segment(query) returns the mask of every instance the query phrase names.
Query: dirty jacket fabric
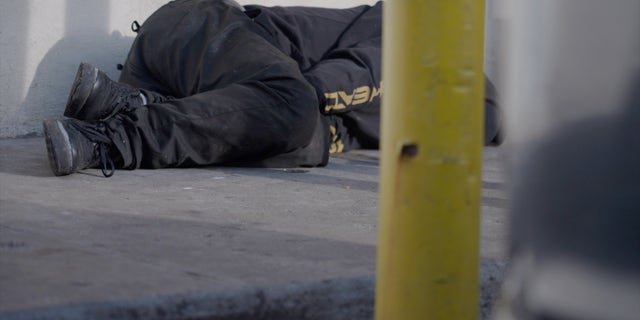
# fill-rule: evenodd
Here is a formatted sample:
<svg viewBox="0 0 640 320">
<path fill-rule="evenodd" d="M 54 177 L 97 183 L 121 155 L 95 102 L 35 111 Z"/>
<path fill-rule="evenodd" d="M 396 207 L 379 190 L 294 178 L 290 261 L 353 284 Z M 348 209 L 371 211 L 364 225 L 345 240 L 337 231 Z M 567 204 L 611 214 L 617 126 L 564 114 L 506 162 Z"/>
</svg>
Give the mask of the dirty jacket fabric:
<svg viewBox="0 0 640 320">
<path fill-rule="evenodd" d="M 276 40 L 276 46 L 297 62 L 305 78 L 316 90 L 319 110 L 328 123 L 331 137 L 330 152 L 340 152 L 355 148 L 378 148 L 380 101 L 383 90 L 381 76 L 381 56 L 382 2 L 372 6 L 360 6 L 348 9 L 335 9 L 292 7 L 278 7 L 246 6 L 247 14 L 258 24 L 264 27 Z"/>
</svg>

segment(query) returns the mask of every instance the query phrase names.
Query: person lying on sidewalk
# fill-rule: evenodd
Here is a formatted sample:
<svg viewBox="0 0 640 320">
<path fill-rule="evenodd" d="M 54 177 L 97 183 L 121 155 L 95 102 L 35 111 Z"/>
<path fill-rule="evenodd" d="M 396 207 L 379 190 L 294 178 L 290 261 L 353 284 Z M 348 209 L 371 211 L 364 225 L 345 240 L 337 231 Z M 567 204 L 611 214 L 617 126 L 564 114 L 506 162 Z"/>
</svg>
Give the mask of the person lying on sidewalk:
<svg viewBox="0 0 640 320">
<path fill-rule="evenodd" d="M 330 154 L 361 148 L 376 149 L 379 144 L 380 99 L 384 90 L 381 78 L 381 48 L 382 2 L 345 9 L 298 7 L 268 7 L 256 5 L 241 6 L 231 0 L 182 0 L 168 3 L 152 14 L 139 29 L 124 65 L 118 83 L 93 66 L 82 62 L 75 77 L 64 113 L 69 119 L 47 119 L 43 124 L 49 159 L 54 175 L 67 175 L 86 168 L 99 167 L 105 176 L 111 176 L 116 168 L 128 169 L 232 165 L 270 167 L 325 166 Z M 485 145 L 499 144 L 501 139 L 494 86 L 485 78 Z"/>
</svg>

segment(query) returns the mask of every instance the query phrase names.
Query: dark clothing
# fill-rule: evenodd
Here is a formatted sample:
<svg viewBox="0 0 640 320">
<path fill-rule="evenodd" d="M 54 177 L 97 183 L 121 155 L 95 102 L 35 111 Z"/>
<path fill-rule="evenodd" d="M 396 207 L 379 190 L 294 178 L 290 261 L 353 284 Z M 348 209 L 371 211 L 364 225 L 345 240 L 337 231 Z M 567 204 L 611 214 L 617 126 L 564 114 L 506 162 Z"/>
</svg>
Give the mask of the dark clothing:
<svg viewBox="0 0 640 320">
<path fill-rule="evenodd" d="M 328 121 L 332 140 L 331 152 L 339 152 L 357 148 L 377 148 L 379 133 L 380 95 L 382 92 L 381 65 L 382 2 L 371 7 L 363 6 L 347 9 L 333 9 L 298 7 L 273 7 L 247 6 L 247 15 L 255 17 L 254 21 L 264 27 L 276 39 L 278 48 L 297 62 L 305 78 L 316 90 L 320 111 Z"/>
<path fill-rule="evenodd" d="M 147 19 L 141 27 L 124 66 L 120 81 L 142 88 L 151 101 L 147 106 L 117 115 L 107 121 L 108 132 L 120 156 L 120 165 L 125 168 L 153 168 L 221 164 L 241 164 L 265 166 L 314 166 L 327 164 L 329 151 L 340 152 L 355 148 L 378 148 L 380 97 L 383 91 L 381 79 L 381 37 L 382 3 L 346 9 L 246 6 L 245 10 L 227 1 L 199 0 L 179 0 L 163 6 Z M 170 96 L 168 100 L 153 97 Z"/>
<path fill-rule="evenodd" d="M 239 9 L 217 1 L 174 1 L 157 10 L 141 27 L 125 64 L 120 80 L 126 83 L 176 98 L 135 109 L 132 113 L 118 115 L 108 122 L 108 128 L 115 138 L 114 142 L 122 157 L 122 166 L 126 168 L 152 168 L 217 164 L 259 160 L 298 149 L 309 143 L 319 120 L 315 90 L 303 77 L 296 62 L 264 38 L 268 36 L 262 27 L 256 24 Z"/>
</svg>

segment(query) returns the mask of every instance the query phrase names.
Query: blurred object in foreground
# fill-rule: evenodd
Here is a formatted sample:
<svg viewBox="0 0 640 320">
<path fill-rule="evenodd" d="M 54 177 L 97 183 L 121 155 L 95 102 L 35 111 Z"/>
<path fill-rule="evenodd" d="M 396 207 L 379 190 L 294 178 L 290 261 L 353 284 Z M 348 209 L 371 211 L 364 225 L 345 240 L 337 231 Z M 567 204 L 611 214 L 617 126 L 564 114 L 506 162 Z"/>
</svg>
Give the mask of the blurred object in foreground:
<svg viewBox="0 0 640 320">
<path fill-rule="evenodd" d="M 500 8 L 507 61 L 505 79 L 506 105 L 510 106 L 507 146 L 510 150 L 512 200 L 511 251 L 512 263 L 502 291 L 502 300 L 496 309 L 496 319 L 575 319 L 630 320 L 640 318 L 640 0 L 603 1 L 599 0 L 502 0 Z"/>
</svg>

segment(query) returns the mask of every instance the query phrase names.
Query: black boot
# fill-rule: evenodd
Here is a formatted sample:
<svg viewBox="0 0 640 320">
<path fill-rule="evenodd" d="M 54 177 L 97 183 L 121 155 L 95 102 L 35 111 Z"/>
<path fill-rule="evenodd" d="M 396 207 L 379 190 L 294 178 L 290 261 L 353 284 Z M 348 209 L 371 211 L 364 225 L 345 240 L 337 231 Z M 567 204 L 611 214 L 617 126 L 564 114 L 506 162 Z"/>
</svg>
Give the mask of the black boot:
<svg viewBox="0 0 640 320">
<path fill-rule="evenodd" d="M 105 177 L 109 177 L 113 175 L 115 168 L 114 164 L 108 154 L 108 150 L 111 140 L 106 136 L 101 128 L 102 124 L 95 122 L 85 122 L 72 119 L 66 120 L 44 120 L 43 125 L 49 160 L 53 173 L 57 176 L 67 175 L 88 168 L 92 168 L 100 166 Z"/>
<path fill-rule="evenodd" d="M 87 63 L 81 63 L 75 77 L 64 113 L 65 116 L 81 120 L 103 120 L 123 110 L 130 110 L 143 105 L 143 99 L 141 95 L 141 91 L 126 84 L 117 82 L 110 79 L 106 74 L 95 67 Z"/>
</svg>

